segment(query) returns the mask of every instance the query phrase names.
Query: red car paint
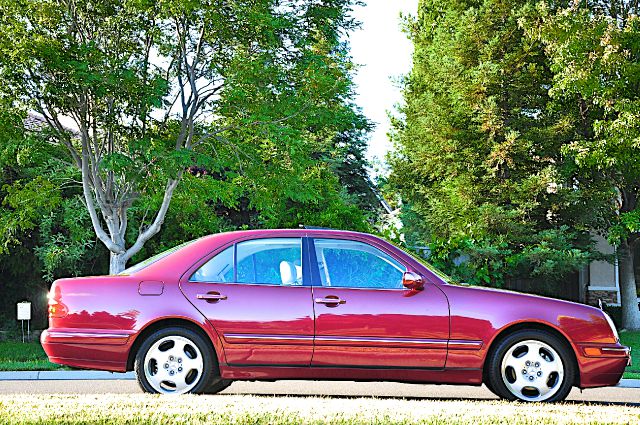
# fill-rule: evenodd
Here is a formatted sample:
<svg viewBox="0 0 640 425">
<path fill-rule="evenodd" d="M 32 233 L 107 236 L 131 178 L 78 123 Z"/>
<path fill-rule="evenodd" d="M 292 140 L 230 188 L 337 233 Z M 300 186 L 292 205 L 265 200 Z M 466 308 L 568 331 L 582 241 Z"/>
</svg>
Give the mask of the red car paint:
<svg viewBox="0 0 640 425">
<path fill-rule="evenodd" d="M 396 247 L 372 235 L 343 231 L 299 229 L 230 232 L 201 238 L 132 275 L 60 279 L 53 284 L 50 294 L 50 327 L 41 336 L 43 347 L 52 362 L 75 367 L 123 372 L 131 369 L 135 352 L 147 330 L 170 324 L 189 323 L 202 329 L 209 337 L 217 355 L 222 377 L 235 380 L 320 379 L 381 380 L 481 385 L 487 354 L 496 338 L 518 327 L 542 327 L 562 335 L 573 348 L 579 370 L 576 385 L 582 388 L 613 385 L 619 381 L 629 358 L 629 352 L 617 340 L 602 311 L 585 305 L 518 293 L 449 284 L 428 268 Z M 212 257 L 237 242 L 274 237 L 327 238 L 360 241 L 381 249 L 411 271 L 421 274 L 425 279 L 424 290 L 394 289 L 357 289 L 321 286 L 314 280 L 311 286 L 293 286 L 190 282 L 189 277 Z M 345 304 L 325 302 L 332 297 L 346 300 Z M 210 295 L 224 299 L 199 299 L 199 295 Z"/>
</svg>

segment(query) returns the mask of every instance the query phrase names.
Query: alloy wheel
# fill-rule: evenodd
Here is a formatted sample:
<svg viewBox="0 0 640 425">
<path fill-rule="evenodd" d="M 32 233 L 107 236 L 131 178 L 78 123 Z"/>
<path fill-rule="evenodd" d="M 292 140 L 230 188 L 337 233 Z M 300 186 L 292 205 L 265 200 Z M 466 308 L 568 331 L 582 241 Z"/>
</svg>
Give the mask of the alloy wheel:
<svg viewBox="0 0 640 425">
<path fill-rule="evenodd" d="M 561 357 L 557 351 L 545 342 L 537 340 L 524 340 L 515 343 L 508 349 L 503 357 L 501 367 L 501 377 L 507 389 L 518 399 L 529 401 L 544 401 L 554 396 L 560 389 L 564 380 L 565 368 Z"/>
<path fill-rule="evenodd" d="M 144 373 L 148 382 L 157 393 L 170 394 L 180 394 L 187 393 L 195 387 L 203 376 L 204 362 L 202 353 L 196 344 L 188 338 L 181 336 L 171 335 L 162 338 L 155 342 L 147 352 L 144 358 Z"/>
</svg>

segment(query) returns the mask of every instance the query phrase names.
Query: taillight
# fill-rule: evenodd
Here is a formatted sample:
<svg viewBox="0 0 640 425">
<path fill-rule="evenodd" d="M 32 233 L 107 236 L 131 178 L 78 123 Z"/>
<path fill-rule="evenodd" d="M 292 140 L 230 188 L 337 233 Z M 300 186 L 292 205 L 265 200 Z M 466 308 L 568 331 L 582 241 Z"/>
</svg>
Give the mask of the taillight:
<svg viewBox="0 0 640 425">
<path fill-rule="evenodd" d="M 61 318 L 65 317 L 68 313 L 68 309 L 67 308 L 64 304 L 60 303 L 51 303 L 50 301 L 49 308 L 49 317 L 52 318 Z"/>
<path fill-rule="evenodd" d="M 54 283 L 48 295 L 48 310 L 50 318 L 61 318 L 65 317 L 68 313 L 68 308 L 61 301 L 61 291 L 59 287 Z"/>
</svg>

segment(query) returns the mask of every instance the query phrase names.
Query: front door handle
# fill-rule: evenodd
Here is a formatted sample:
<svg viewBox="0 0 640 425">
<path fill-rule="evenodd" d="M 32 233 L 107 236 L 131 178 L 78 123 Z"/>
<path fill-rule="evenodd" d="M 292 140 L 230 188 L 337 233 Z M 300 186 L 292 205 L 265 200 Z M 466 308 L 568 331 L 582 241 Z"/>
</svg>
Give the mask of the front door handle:
<svg viewBox="0 0 640 425">
<path fill-rule="evenodd" d="M 323 304 L 328 305 L 334 305 L 345 304 L 347 300 L 340 299 L 340 298 L 336 296 L 331 295 L 324 298 L 315 298 L 315 303 Z"/>
<path fill-rule="evenodd" d="M 221 300 L 226 300 L 228 296 L 219 293 L 217 292 L 208 292 L 210 293 L 202 294 L 197 294 L 196 297 L 198 299 L 204 300 L 210 303 L 217 302 Z"/>
</svg>

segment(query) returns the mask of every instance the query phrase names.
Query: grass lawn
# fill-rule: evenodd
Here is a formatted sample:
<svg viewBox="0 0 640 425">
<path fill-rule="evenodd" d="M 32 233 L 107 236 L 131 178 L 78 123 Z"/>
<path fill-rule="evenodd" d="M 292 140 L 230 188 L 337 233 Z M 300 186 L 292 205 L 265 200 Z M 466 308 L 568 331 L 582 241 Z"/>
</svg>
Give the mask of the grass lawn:
<svg viewBox="0 0 640 425">
<path fill-rule="evenodd" d="M 9 341 L 2 341 L 0 344 L 0 371 L 40 370 L 50 370 L 63 369 L 63 367 L 49 362 L 45 353 L 40 344 L 36 342 L 25 343 Z"/>
<path fill-rule="evenodd" d="M 194 396 L 112 395 L 84 395 L 78 396 L 56 395 L 0 396 L 0 421 L 7 424 L 46 423 L 85 424 L 89 423 L 112 424 L 118 423 L 157 424 L 177 423 L 196 424 L 214 423 L 219 424 L 396 424 L 422 423 L 427 424 L 470 424 L 478 425 L 501 424 L 517 425 L 522 424 L 619 424 L 640 423 L 640 407 L 622 405 L 574 404 L 526 404 L 495 401 L 419 400 L 363 398 L 284 397 L 241 395 Z"/>
<path fill-rule="evenodd" d="M 640 331 L 636 331 L 632 332 L 628 331 L 621 331 L 620 334 L 621 343 L 632 348 L 632 366 L 627 367 L 624 376 L 626 378 L 636 379 L 640 379 Z"/>
</svg>

